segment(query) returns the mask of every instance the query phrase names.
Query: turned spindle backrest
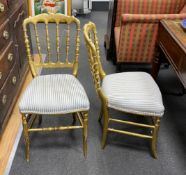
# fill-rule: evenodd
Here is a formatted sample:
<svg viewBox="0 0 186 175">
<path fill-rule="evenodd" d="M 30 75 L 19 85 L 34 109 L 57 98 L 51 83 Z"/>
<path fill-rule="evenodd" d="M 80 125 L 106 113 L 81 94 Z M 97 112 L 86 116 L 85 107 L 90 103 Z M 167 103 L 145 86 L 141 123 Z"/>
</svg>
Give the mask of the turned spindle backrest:
<svg viewBox="0 0 186 175">
<path fill-rule="evenodd" d="M 34 77 L 38 75 L 37 69 L 40 68 L 72 68 L 74 77 L 75 76 L 77 76 L 78 66 L 79 49 L 80 45 L 80 21 L 76 18 L 72 16 L 66 16 L 62 14 L 41 14 L 36 16 L 25 19 L 23 23 L 24 34 L 28 60 L 29 60 L 29 64 L 31 69 L 31 71 Z M 39 60 L 36 61 L 31 53 L 31 38 L 29 38 L 28 31 L 27 29 L 29 25 L 33 25 L 33 30 L 34 30 L 33 34 L 35 35 L 35 45 L 37 53 Z M 75 42 L 71 42 L 71 44 L 75 45 L 75 54 L 74 58 L 69 58 L 70 44 L 70 39 L 71 25 L 74 25 L 74 23 L 76 27 Z M 46 47 L 46 51 L 45 58 L 47 59 L 43 59 L 43 55 L 41 47 L 41 37 L 45 37 L 46 43 L 45 42 Z M 66 35 L 67 36 L 62 39 L 61 40 L 62 34 L 60 30 L 60 25 L 63 25 L 61 24 L 66 25 Z M 49 24 L 54 25 L 55 25 L 55 33 L 57 34 L 50 35 L 49 28 Z M 43 32 L 39 34 L 38 29 L 38 25 L 42 25 L 40 24 L 44 24 L 45 32 Z M 67 53 L 62 53 L 62 49 L 60 43 L 61 45 L 62 41 L 65 41 L 66 45 L 65 52 Z M 53 50 L 51 48 L 55 48 L 56 56 L 55 60 L 52 56 L 51 57 Z M 66 58 L 62 59 L 60 58 L 62 54 Z M 55 39 L 55 45 L 53 42 Z"/>
<path fill-rule="evenodd" d="M 95 86 L 97 91 L 98 91 L 101 86 L 101 82 L 105 75 L 106 75 L 102 67 L 100 59 L 100 52 L 98 40 L 96 28 L 96 25 L 94 23 L 90 22 L 87 24 L 85 24 L 84 29 L 84 36 L 86 43 L 87 48 L 88 50 L 89 60 L 91 71 L 94 81 Z"/>
</svg>

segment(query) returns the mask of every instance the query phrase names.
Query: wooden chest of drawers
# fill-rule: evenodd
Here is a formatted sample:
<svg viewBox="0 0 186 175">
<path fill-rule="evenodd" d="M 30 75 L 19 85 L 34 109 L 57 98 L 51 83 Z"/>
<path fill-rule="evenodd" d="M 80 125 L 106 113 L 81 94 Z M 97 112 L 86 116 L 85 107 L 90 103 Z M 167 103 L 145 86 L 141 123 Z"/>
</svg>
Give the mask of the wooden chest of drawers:
<svg viewBox="0 0 186 175">
<path fill-rule="evenodd" d="M 4 127 L 5 127 L 17 98 L 20 89 L 28 68 L 26 57 L 26 51 L 24 47 L 24 40 L 23 36 L 22 23 L 24 19 L 27 15 L 26 4 L 27 1 L 23 0 L 0 0 L 0 135 L 3 131 Z"/>
</svg>

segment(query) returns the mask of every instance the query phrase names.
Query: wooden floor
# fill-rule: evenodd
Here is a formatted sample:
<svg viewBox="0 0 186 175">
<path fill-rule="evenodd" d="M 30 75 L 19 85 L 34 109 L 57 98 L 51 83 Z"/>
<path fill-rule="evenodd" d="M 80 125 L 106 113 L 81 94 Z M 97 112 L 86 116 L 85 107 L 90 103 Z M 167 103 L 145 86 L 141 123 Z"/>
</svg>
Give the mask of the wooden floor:
<svg viewBox="0 0 186 175">
<path fill-rule="evenodd" d="M 31 73 L 29 72 L 26 78 L 21 91 L 18 99 L 16 104 L 15 105 L 10 118 L 4 131 L 2 136 L 0 140 L 0 175 L 3 175 L 5 171 L 9 158 L 10 155 L 16 138 L 18 131 L 21 125 L 21 115 L 20 115 L 18 106 L 20 97 L 23 92 L 31 80 L 32 78 Z"/>
</svg>

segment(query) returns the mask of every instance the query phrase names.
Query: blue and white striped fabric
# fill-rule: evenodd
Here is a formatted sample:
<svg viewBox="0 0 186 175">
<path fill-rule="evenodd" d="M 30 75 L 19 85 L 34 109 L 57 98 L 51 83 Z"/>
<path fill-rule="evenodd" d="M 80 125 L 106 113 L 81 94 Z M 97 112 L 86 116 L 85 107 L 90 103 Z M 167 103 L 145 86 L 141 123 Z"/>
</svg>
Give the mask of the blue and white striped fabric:
<svg viewBox="0 0 186 175">
<path fill-rule="evenodd" d="M 76 77 L 72 76 L 74 75 L 65 74 L 54 74 L 50 75 L 46 75 L 35 77 L 31 82 L 23 95 L 19 105 L 20 111 L 21 113 L 25 113 L 48 114 L 63 114 L 76 112 L 81 111 L 88 111 L 89 109 L 89 101 L 85 91 L 83 87 Z"/>
<path fill-rule="evenodd" d="M 108 101 L 108 107 L 118 110 L 131 113 L 144 115 L 148 116 L 163 116 L 164 112 L 164 108 L 162 100 L 162 96 L 158 86 L 150 75 L 144 72 L 123 72 L 125 73 L 120 73 L 108 75 L 103 79 L 102 88 L 103 93 L 107 97 Z"/>
</svg>

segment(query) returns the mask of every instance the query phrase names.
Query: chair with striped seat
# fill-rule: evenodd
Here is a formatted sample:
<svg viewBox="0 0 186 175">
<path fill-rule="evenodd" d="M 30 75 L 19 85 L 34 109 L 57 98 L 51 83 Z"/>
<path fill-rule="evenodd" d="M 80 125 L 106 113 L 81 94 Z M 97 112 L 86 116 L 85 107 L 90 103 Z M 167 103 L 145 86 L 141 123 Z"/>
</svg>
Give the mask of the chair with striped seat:
<svg viewBox="0 0 186 175">
<path fill-rule="evenodd" d="M 115 17 L 113 21 L 113 26 L 115 26 L 111 29 L 113 34 L 114 40 L 112 37 L 109 41 L 115 43 L 115 47 L 111 42 L 109 47 L 110 52 L 115 51 L 115 54 L 112 53 L 111 55 L 118 65 L 121 63 L 145 63 L 150 64 L 154 58 L 159 55 L 155 53 L 157 48 L 156 45 L 158 31 L 159 21 L 162 19 L 173 20 L 186 18 L 186 9 L 183 8 L 186 7 L 186 0 L 153 0 L 147 1 L 141 0 L 135 1 L 137 0 L 117 0 L 117 4 Z"/>
<path fill-rule="evenodd" d="M 26 149 L 26 158 L 29 162 L 29 147 L 30 143 L 29 136 L 31 132 L 59 131 L 75 129 L 83 129 L 83 149 L 85 157 L 87 153 L 87 131 L 88 119 L 89 101 L 85 91 L 79 80 L 76 78 L 78 69 L 78 61 L 80 42 L 80 22 L 77 18 L 60 14 L 42 14 L 32 17 L 30 17 L 24 20 L 23 25 L 27 55 L 31 72 L 34 78 L 30 83 L 24 93 L 20 101 L 19 107 L 22 115 L 22 119 Z M 73 125 L 53 127 L 37 127 L 33 124 L 36 118 L 38 118 L 41 124 L 42 119 L 42 115 L 64 115 L 67 114 L 72 114 L 75 123 L 75 118 L 78 118 L 80 125 Z M 66 68 L 72 70 L 72 74 L 57 74 L 39 75 L 38 71 L 42 68 L 52 69 L 61 69 Z M 39 56 L 39 62 L 31 53 L 31 40 L 32 42 L 32 46 L 34 46 L 33 34 L 32 37 L 32 41 L 28 33 L 28 27 L 32 27 L 35 36 L 36 50 Z M 70 58 L 69 54 L 71 37 L 70 36 L 72 28 L 75 30 L 75 44 L 73 45 L 75 53 L 73 58 Z M 66 41 L 66 53 L 61 51 L 62 49 L 61 45 L 62 41 Z M 47 58 L 43 59 L 43 51 L 45 54 Z M 41 37 L 45 42 L 46 43 L 41 43 Z M 56 43 L 55 40 L 55 30 L 56 32 Z M 64 40 L 60 40 L 63 36 Z M 54 29 L 51 33 L 51 28 Z M 65 32 L 60 31 L 64 29 Z M 42 48 L 45 46 L 45 50 Z M 44 27 L 42 31 L 42 27 Z"/>
<path fill-rule="evenodd" d="M 131 72 L 117 73 L 108 75 L 107 76 L 103 70 L 100 59 L 99 50 L 98 40 L 96 32 L 96 27 L 94 23 L 90 22 L 84 26 L 84 35 L 89 55 L 90 66 L 96 90 L 100 98 L 102 103 L 101 112 L 101 117 L 103 114 L 103 128 L 102 147 L 104 148 L 108 132 L 114 132 L 147 139 L 151 140 L 152 155 L 156 158 L 157 156 L 156 146 L 157 142 L 158 132 L 160 125 L 160 119 L 164 113 L 164 108 L 161 93 L 158 86 L 150 75 L 144 72 Z M 144 116 L 152 119 L 151 123 L 149 124 L 112 118 L 109 115 L 109 108 L 131 114 L 134 114 L 138 116 Z M 144 128 L 148 128 L 151 132 L 151 134 L 143 134 L 134 132 L 130 132 L 126 130 L 115 129 L 108 126 L 112 122 L 131 125 Z"/>
</svg>

